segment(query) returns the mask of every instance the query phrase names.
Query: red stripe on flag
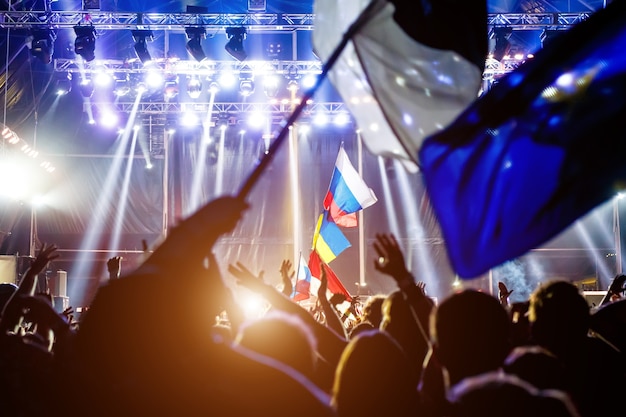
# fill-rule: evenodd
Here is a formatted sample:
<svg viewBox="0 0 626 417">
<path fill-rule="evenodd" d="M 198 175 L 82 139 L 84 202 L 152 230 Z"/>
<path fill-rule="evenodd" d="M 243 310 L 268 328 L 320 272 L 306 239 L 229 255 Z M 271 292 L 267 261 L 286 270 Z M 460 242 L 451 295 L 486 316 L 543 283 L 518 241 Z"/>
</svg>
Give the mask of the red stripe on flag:
<svg viewBox="0 0 626 417">
<path fill-rule="evenodd" d="M 339 293 L 344 295 L 349 303 L 352 299 L 351 295 L 341 282 L 334 272 L 327 264 L 323 263 L 318 254 L 314 249 L 310 255 L 308 263 L 312 276 L 321 279 L 321 268 L 323 267 L 326 273 L 328 285 L 328 290 L 335 295 Z"/>
</svg>

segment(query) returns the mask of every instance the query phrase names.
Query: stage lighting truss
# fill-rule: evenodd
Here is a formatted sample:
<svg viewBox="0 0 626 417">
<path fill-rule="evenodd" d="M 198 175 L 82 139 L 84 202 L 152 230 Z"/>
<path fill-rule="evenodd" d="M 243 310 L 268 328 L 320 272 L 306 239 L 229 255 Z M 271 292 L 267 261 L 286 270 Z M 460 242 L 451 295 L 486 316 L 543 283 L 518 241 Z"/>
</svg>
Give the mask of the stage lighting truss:
<svg viewBox="0 0 626 417">
<path fill-rule="evenodd" d="M 247 58 L 247 54 L 244 49 L 243 42 L 246 37 L 247 32 L 245 27 L 230 27 L 226 29 L 226 33 L 228 40 L 227 44 L 225 45 L 225 49 L 231 56 L 239 61 L 243 61 Z"/>
<path fill-rule="evenodd" d="M 96 31 L 94 25 L 77 25 L 73 27 L 76 37 L 74 44 L 74 50 L 76 54 L 82 57 L 85 61 L 90 62 L 95 59 L 96 37 Z"/>
<path fill-rule="evenodd" d="M 150 30 L 135 30 L 131 31 L 134 43 L 134 49 L 139 60 L 144 64 L 152 60 L 152 58 L 148 50 L 147 46 L 147 42 L 151 42 L 153 39 L 153 32 Z"/>
</svg>

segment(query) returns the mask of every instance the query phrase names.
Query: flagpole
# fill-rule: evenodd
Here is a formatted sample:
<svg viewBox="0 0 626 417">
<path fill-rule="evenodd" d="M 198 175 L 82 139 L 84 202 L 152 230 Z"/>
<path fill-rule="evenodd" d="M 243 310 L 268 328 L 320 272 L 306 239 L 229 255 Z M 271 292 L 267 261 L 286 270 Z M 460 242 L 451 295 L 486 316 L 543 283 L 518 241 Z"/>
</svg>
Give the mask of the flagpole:
<svg viewBox="0 0 626 417">
<path fill-rule="evenodd" d="M 358 220 L 359 234 L 359 289 L 366 285 L 365 280 L 365 239 L 364 235 L 363 214 L 363 210 L 359 210 L 358 214 L 359 218 Z M 358 170 L 359 176 L 363 177 L 362 145 L 362 141 L 360 133 L 360 130 L 357 130 L 357 160 Z"/>
<path fill-rule="evenodd" d="M 343 35 L 341 41 L 333 51 L 327 61 L 322 67 L 322 71 L 317 79 L 316 83 L 308 90 L 304 94 L 300 102 L 294 109 L 286 121 L 282 121 L 282 127 L 275 140 L 270 146 L 267 153 L 263 157 L 247 178 L 238 193 L 238 197 L 242 199 L 246 198 L 254 186 L 265 169 L 272 161 L 275 153 L 282 144 L 287 136 L 290 127 L 298 118 L 331 69 L 337 61 L 350 40 L 369 20 L 372 16 L 379 8 L 384 6 L 384 2 L 380 2 L 376 0 L 372 0 L 347 30 Z"/>
<path fill-rule="evenodd" d="M 298 262 L 296 270 L 296 279 L 294 285 L 293 283 L 293 288 L 292 292 L 290 296 L 291 299 L 295 298 L 295 296 L 297 292 L 297 286 L 299 279 L 299 274 L 301 263 L 302 258 L 301 251 L 298 255 Z"/>
</svg>

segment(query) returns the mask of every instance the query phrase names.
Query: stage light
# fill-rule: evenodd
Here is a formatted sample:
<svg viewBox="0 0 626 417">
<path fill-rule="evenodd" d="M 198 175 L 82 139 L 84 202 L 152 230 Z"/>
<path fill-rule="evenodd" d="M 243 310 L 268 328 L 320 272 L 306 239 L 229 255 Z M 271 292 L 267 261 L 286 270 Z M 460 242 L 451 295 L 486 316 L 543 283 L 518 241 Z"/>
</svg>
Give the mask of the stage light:
<svg viewBox="0 0 626 417">
<path fill-rule="evenodd" d="M 188 78 L 187 85 L 187 93 L 190 98 L 195 99 L 199 98 L 201 94 L 202 90 L 202 83 L 200 79 L 196 76 L 192 76 Z"/>
<path fill-rule="evenodd" d="M 217 94 L 220 90 L 220 84 L 214 81 L 211 81 L 209 87 L 208 91 L 213 94 Z"/>
<path fill-rule="evenodd" d="M 153 34 L 151 30 L 135 30 L 131 31 L 134 42 L 135 42 L 134 47 L 137 56 L 143 64 L 144 63 L 148 62 L 152 59 L 147 47 L 147 42 L 153 40 Z"/>
<path fill-rule="evenodd" d="M 267 4 L 266 5 L 266 0 L 248 0 L 248 11 L 253 12 L 265 12 Z"/>
<path fill-rule="evenodd" d="M 263 83 L 263 87 L 265 95 L 269 98 L 274 98 L 277 94 L 280 86 L 280 82 L 278 76 L 274 75 L 268 75 L 264 77 Z"/>
<path fill-rule="evenodd" d="M 189 39 L 186 45 L 186 48 L 189 53 L 196 61 L 200 62 L 206 59 L 206 55 L 201 46 L 201 41 L 206 38 L 206 33 L 205 28 L 201 27 L 187 27 L 185 30 L 188 39 Z"/>
<path fill-rule="evenodd" d="M 129 78 L 127 74 L 120 74 L 120 77 L 116 77 L 114 90 L 114 94 L 119 97 L 125 96 L 130 93 L 131 89 L 130 82 Z"/>
<path fill-rule="evenodd" d="M 254 76 L 252 72 L 248 71 L 243 71 L 239 73 L 240 87 L 240 92 L 243 97 L 247 97 L 253 94 L 255 90 Z"/>
<path fill-rule="evenodd" d="M 89 62 L 95 59 L 95 50 L 96 42 L 95 31 L 95 27 L 91 25 L 85 26 L 78 25 L 74 26 L 74 30 L 76 37 L 74 44 L 74 49 L 76 54 L 80 55 L 85 61 Z"/>
<path fill-rule="evenodd" d="M 246 29 L 243 27 L 232 27 L 230 28 L 226 28 L 226 33 L 229 40 L 225 46 L 225 50 L 234 58 L 240 61 L 246 60 L 247 55 L 243 47 L 243 41 L 246 37 Z"/>
<path fill-rule="evenodd" d="M 68 74 L 63 74 L 59 76 L 59 77 L 56 81 L 56 94 L 60 96 L 68 94 L 71 90 L 72 86 L 72 82 L 71 84 L 72 77 L 71 73 L 66 73 Z"/>
<path fill-rule="evenodd" d="M 495 39 L 495 44 L 493 54 L 493 58 L 500 61 L 507 55 L 511 47 L 509 40 L 512 33 L 512 27 L 494 27 L 493 31 Z"/>
<path fill-rule="evenodd" d="M 253 94 L 255 90 L 255 85 L 253 80 L 249 79 L 245 79 L 240 81 L 240 92 L 242 96 L 247 97 Z"/>
<path fill-rule="evenodd" d="M 174 75 L 175 76 L 169 76 L 166 80 L 164 86 L 164 96 L 168 101 L 171 99 L 175 98 L 178 94 L 179 92 L 178 77 Z"/>
<path fill-rule="evenodd" d="M 79 90 L 82 96 L 86 98 L 88 98 L 92 97 L 94 90 L 94 85 L 91 79 L 84 78 L 83 77 L 79 83 Z"/>
<path fill-rule="evenodd" d="M 33 56 L 39 59 L 44 63 L 47 64 L 51 63 L 54 49 L 54 42 L 57 36 L 49 29 L 31 29 L 31 38 L 32 36 L 30 51 Z"/>
</svg>

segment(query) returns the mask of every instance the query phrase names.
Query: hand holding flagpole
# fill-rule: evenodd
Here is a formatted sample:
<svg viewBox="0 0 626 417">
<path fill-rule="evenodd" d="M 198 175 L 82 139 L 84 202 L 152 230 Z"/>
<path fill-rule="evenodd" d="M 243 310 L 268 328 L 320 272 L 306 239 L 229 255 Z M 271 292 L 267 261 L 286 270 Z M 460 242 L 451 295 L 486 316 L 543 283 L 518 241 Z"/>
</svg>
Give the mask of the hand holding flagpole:
<svg viewBox="0 0 626 417">
<path fill-rule="evenodd" d="M 341 41 L 323 66 L 322 71 L 313 87 L 305 92 L 300 102 L 295 108 L 287 120 L 283 122 L 282 127 L 275 140 L 270 146 L 267 153 L 263 157 L 248 177 L 242 186 L 238 194 L 238 198 L 245 199 L 248 195 L 258 180 L 260 176 L 273 159 L 274 154 L 282 144 L 287 136 L 290 127 L 298 118 L 306 106 L 339 58 L 341 54 L 350 40 L 369 20 L 377 9 L 381 4 L 375 0 L 372 0 L 366 8 L 361 13 L 344 34 Z"/>
</svg>

